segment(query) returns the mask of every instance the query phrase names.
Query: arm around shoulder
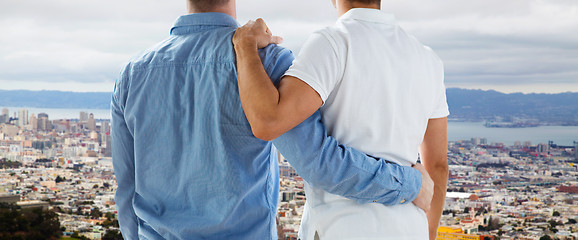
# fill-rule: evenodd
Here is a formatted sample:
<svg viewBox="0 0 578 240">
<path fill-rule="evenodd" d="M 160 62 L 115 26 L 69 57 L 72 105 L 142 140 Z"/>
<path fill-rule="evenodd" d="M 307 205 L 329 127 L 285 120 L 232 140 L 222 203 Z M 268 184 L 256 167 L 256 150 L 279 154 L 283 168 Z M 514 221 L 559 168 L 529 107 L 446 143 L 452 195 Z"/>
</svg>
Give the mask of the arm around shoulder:
<svg viewBox="0 0 578 240">
<path fill-rule="evenodd" d="M 315 90 L 298 78 L 287 76 L 282 79 L 278 87 L 274 85 L 261 62 L 258 52 L 258 46 L 251 37 L 244 36 L 243 33 L 248 30 L 240 28 L 235 35 L 235 49 L 237 56 L 237 68 L 239 93 L 243 109 L 251 126 L 254 135 L 260 139 L 269 141 L 281 135 L 294 127 L 307 118 L 321 106 L 323 102 Z"/>
<path fill-rule="evenodd" d="M 305 121 L 273 141 L 275 145 L 303 179 L 313 186 L 334 194 L 349 198 L 359 203 L 380 203 L 386 205 L 392 205 L 410 203 L 418 196 L 422 182 L 422 177 L 419 171 L 410 167 L 391 163 L 381 159 L 375 159 L 353 148 L 341 145 L 332 137 L 328 136 L 322 121 L 319 110 Z"/>
</svg>

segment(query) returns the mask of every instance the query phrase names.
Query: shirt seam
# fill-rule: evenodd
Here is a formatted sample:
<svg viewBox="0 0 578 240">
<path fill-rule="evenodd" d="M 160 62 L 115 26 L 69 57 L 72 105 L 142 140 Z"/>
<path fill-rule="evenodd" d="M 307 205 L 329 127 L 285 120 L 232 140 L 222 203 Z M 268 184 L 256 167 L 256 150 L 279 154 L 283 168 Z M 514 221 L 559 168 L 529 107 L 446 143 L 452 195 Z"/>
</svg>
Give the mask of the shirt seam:
<svg viewBox="0 0 578 240">
<path fill-rule="evenodd" d="M 328 97 L 328 94 L 319 82 L 306 72 L 294 69 L 289 69 L 285 74 L 284 76 L 291 76 L 297 78 L 302 81 L 308 85 L 312 88 L 321 96 L 323 102 L 324 104 Z"/>
<path fill-rule="evenodd" d="M 268 209 L 273 209 L 270 193 L 273 192 L 268 189 L 271 187 L 272 182 L 271 180 L 272 176 L 271 171 L 267 171 L 267 178 L 265 186 L 265 194 L 266 200 L 268 207 Z M 273 229 L 271 227 L 272 224 L 270 223 L 268 224 L 269 232 L 272 233 L 273 233 Z M 268 221 L 271 221 L 271 219 L 269 215 Z M 275 210 L 276 211 L 277 211 L 276 207 Z"/>
<path fill-rule="evenodd" d="M 343 59 L 340 58 L 340 55 L 338 50 L 337 41 L 332 34 L 332 32 L 328 29 L 324 29 L 324 30 L 317 32 L 321 35 L 329 42 L 333 51 L 335 57 L 339 60 L 338 63 L 340 66 L 338 70 L 340 71 L 339 77 L 339 81 L 334 85 L 337 86 L 343 79 L 343 77 L 345 73 L 345 67 L 342 62 L 346 62 L 346 60 L 347 56 L 343 56 Z"/>
<path fill-rule="evenodd" d="M 132 69 L 139 71 L 143 70 L 159 68 L 170 67 L 177 67 L 190 66 L 208 64 L 234 64 L 234 61 L 230 60 L 225 60 L 221 61 L 199 61 L 183 63 L 177 63 L 159 64 L 143 66 L 136 66 Z"/>
</svg>

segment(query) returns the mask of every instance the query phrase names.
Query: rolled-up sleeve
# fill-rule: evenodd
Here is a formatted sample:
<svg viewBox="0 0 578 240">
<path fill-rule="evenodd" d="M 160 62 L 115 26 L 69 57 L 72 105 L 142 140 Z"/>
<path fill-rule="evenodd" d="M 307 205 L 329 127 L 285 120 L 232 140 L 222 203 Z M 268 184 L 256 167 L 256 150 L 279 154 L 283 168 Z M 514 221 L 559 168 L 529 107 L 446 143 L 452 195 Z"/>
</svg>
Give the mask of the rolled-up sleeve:
<svg viewBox="0 0 578 240">
<path fill-rule="evenodd" d="M 380 159 L 373 158 L 353 148 L 341 145 L 332 137 L 328 136 L 325 127 L 321 121 L 321 115 L 318 111 L 296 127 L 273 141 L 276 147 L 303 179 L 313 186 L 324 190 L 330 193 L 346 197 L 361 203 L 369 203 L 373 202 L 388 205 L 410 203 L 416 198 L 420 191 L 422 180 L 420 172 L 414 168 L 403 166 Z"/>
</svg>

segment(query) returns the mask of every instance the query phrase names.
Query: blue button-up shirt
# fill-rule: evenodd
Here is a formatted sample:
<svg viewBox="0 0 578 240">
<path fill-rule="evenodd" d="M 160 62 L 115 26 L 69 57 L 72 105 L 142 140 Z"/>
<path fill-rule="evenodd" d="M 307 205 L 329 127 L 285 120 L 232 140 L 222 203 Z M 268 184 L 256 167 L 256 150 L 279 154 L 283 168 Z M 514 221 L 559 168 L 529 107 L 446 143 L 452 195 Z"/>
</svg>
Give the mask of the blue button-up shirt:
<svg viewBox="0 0 578 240">
<path fill-rule="evenodd" d="M 276 211 L 278 199 L 279 173 L 275 147 L 271 143 L 255 138 L 242 109 L 238 93 L 234 50 L 231 39 L 238 24 L 230 15 L 219 13 L 201 13 L 179 17 L 169 38 L 131 60 L 122 71 L 116 84 L 112 100 L 112 128 L 113 162 L 118 184 L 116 202 L 122 234 L 127 239 L 276 239 Z M 389 205 L 416 198 L 421 186 L 421 176 L 418 171 L 369 157 L 349 147 L 341 146 L 327 134 L 318 112 L 303 123 L 274 141 L 279 150 L 290 162 L 301 176 L 312 185 L 333 193 L 351 198 L 361 203 L 377 202 Z M 289 67 L 294 57 L 290 51 L 278 46 L 272 45 L 260 51 L 263 64 L 271 79 L 278 81 Z"/>
</svg>

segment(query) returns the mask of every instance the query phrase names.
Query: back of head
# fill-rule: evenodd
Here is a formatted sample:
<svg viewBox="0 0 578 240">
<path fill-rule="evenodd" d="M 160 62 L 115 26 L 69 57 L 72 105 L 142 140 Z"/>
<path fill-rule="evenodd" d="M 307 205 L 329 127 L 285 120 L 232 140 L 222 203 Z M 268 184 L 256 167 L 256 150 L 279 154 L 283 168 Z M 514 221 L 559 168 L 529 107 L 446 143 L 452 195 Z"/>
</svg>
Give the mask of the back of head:
<svg viewBox="0 0 578 240">
<path fill-rule="evenodd" d="M 220 7 L 230 2 L 232 0 L 188 0 L 189 6 L 195 9 L 196 11 L 201 12 L 208 12 L 212 11 L 216 8 Z"/>
<path fill-rule="evenodd" d="M 381 4 L 381 0 L 348 0 L 353 3 L 358 3 L 371 5 L 375 5 L 375 4 L 379 5 Z"/>
</svg>

